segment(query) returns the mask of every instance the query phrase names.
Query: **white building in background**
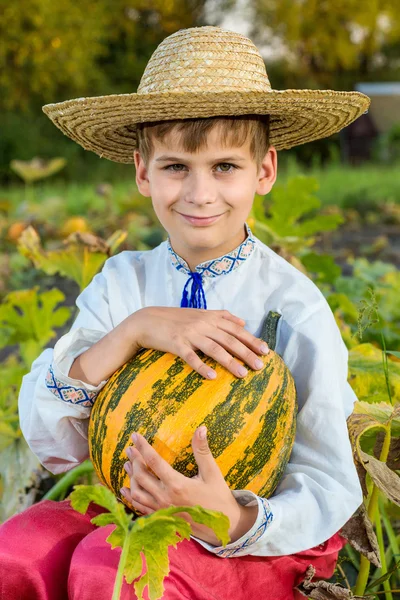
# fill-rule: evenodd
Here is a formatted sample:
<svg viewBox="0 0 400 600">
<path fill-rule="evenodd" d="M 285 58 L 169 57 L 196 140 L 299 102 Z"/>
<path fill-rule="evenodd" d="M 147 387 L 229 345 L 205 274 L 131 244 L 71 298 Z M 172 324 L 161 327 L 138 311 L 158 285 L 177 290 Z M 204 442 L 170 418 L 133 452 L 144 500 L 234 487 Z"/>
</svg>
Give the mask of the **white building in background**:
<svg viewBox="0 0 400 600">
<path fill-rule="evenodd" d="M 367 82 L 365 83 L 359 83 L 354 86 L 356 90 L 367 95 L 371 98 L 371 104 L 369 110 L 369 114 L 379 133 L 387 132 L 396 123 L 400 123 L 400 82 L 379 82 L 377 83 Z"/>
</svg>

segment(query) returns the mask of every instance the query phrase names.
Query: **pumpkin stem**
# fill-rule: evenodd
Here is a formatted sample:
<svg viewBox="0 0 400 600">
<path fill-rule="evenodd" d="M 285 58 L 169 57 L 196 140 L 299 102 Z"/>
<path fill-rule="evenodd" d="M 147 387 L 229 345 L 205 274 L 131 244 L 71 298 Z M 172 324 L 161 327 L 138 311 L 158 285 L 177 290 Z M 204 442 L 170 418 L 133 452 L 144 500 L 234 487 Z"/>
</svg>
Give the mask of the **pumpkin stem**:
<svg viewBox="0 0 400 600">
<path fill-rule="evenodd" d="M 269 311 L 263 323 L 262 328 L 261 334 L 260 336 L 262 340 L 266 342 L 271 350 L 275 350 L 276 344 L 277 330 L 278 322 L 282 315 L 280 313 L 273 311 Z"/>
</svg>

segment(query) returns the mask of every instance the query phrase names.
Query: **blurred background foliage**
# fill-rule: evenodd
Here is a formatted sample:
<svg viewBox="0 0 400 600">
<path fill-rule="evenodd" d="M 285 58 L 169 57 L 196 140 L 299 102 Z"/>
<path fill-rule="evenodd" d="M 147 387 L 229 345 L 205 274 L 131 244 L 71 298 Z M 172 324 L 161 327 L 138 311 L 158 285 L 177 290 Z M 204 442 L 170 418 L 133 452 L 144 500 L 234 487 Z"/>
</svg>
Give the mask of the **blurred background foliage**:
<svg viewBox="0 0 400 600">
<path fill-rule="evenodd" d="M 150 251 L 168 236 L 156 218 L 150 199 L 138 194 L 134 166 L 103 160 L 63 135 L 42 112 L 42 105 L 73 98 L 135 92 L 150 56 L 164 38 L 182 28 L 214 24 L 250 36 L 264 57 L 272 89 L 299 88 L 353 90 L 360 84 L 389 84 L 389 103 L 381 105 L 383 95 L 374 97 L 375 114 L 390 116 L 390 128 L 375 127 L 371 113 L 363 116 L 340 133 L 278 154 L 278 180 L 267 197 L 256 196 L 248 222 L 257 237 L 314 281 L 328 301 L 349 352 L 349 380 L 359 399 L 357 412 L 376 428 L 398 402 L 400 385 L 400 88 L 400 37 L 399 0 L 335 0 L 129 0 L 18 0 L 0 0 L 0 335 L 0 496 L 0 522 L 50 494 L 61 482 L 44 469 L 27 446 L 19 426 L 18 395 L 22 378 L 42 349 L 52 347 L 70 327 L 77 313 L 75 298 L 111 254 L 125 250 Z M 400 588 L 399 552 L 400 538 L 400 505 L 380 498 L 376 527 L 382 565 L 371 572 L 370 586 L 384 574 L 385 598 L 393 599 L 387 587 Z M 365 566 L 348 543 L 339 556 L 352 587 Z M 379 306 L 380 320 L 373 319 L 361 335 L 360 305 L 368 306 L 371 296 Z M 388 455 L 388 467 L 398 474 L 399 427 L 395 421 L 393 456 Z M 368 508 L 377 496 L 369 481 Z M 384 370 L 383 347 L 391 351 Z M 372 451 L 383 462 L 379 443 Z M 366 158 L 362 151 L 368 142 L 371 150 Z"/>
</svg>

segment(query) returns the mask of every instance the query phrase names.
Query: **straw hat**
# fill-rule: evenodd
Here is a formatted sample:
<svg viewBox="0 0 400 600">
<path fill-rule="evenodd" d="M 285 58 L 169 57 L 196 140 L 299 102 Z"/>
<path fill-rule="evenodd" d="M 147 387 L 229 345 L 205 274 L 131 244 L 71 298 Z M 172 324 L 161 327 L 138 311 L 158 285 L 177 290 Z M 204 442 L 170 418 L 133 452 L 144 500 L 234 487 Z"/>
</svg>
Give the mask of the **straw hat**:
<svg viewBox="0 0 400 600">
<path fill-rule="evenodd" d="M 299 89 L 275 90 L 271 88 L 264 62 L 258 50 L 251 40 L 241 34 L 213 26 L 205 26 L 180 30 L 164 39 L 156 49 L 148 62 L 136 93 L 79 98 L 43 106 L 43 111 L 63 133 L 88 150 L 112 161 L 123 163 L 134 163 L 133 154 L 136 147 L 136 124 L 140 122 L 233 115 L 257 114 L 270 115 L 270 142 L 279 151 L 336 133 L 368 110 L 370 98 L 359 92 Z"/>
</svg>

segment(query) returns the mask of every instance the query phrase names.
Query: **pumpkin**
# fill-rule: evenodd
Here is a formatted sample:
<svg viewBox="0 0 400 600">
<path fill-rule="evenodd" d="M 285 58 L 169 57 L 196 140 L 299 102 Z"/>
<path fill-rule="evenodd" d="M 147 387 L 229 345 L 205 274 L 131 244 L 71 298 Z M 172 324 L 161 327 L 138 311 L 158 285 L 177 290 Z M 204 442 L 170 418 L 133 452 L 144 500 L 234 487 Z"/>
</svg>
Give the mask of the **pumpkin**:
<svg viewBox="0 0 400 600">
<path fill-rule="evenodd" d="M 265 367 L 258 371 L 249 370 L 248 375 L 239 379 L 214 360 L 199 351 L 199 356 L 218 373 L 215 380 L 207 380 L 178 356 L 152 349 L 142 349 L 112 375 L 97 397 L 91 412 L 88 431 L 90 457 L 100 481 L 112 490 L 124 503 L 129 505 L 119 492 L 122 486 L 129 487 L 129 477 L 122 466 L 127 461 L 126 448 L 132 444 L 130 437 L 134 431 L 140 432 L 165 460 L 175 469 L 189 477 L 198 473 L 192 450 L 191 441 L 195 429 L 204 423 L 207 427 L 208 443 L 224 477 L 231 489 L 247 489 L 263 497 L 270 496 L 278 484 L 289 459 L 295 436 L 297 408 L 295 384 L 292 375 L 280 356 L 272 350 L 262 358 Z M 269 326 L 266 322 L 263 331 Z"/>
</svg>

